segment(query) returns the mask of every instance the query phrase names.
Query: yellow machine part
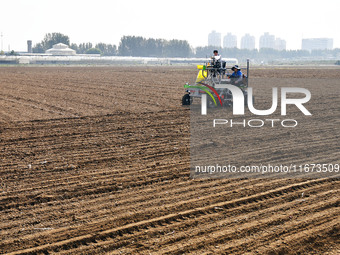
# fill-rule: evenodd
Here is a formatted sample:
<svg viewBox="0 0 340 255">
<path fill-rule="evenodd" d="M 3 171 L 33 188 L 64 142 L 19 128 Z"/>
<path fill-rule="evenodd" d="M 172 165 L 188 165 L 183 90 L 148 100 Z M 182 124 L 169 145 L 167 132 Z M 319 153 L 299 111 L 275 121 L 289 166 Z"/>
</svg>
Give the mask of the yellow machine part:
<svg viewBox="0 0 340 255">
<path fill-rule="evenodd" d="M 205 70 L 206 68 L 206 66 L 202 65 L 197 65 L 197 69 L 199 70 L 196 80 L 196 83 L 203 81 L 207 76 L 207 70 Z"/>
<path fill-rule="evenodd" d="M 207 76 L 207 70 L 199 70 L 196 80 L 196 83 L 203 81 Z"/>
</svg>

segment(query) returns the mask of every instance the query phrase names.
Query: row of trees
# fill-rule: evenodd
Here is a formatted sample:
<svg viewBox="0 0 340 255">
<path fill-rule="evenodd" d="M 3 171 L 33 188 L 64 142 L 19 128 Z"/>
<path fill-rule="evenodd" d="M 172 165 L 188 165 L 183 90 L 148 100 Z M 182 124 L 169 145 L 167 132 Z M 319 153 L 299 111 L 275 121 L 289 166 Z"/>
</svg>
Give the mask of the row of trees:
<svg viewBox="0 0 340 255">
<path fill-rule="evenodd" d="M 33 53 L 43 53 L 48 49 L 52 48 L 53 44 L 62 43 L 67 45 L 72 49 L 76 50 L 77 54 L 100 54 L 104 56 L 113 56 L 117 55 L 122 56 L 130 56 L 153 57 L 187 57 L 192 56 L 192 50 L 188 42 L 183 40 L 176 40 L 152 39 L 154 38 L 147 39 L 142 37 L 130 36 L 122 36 L 118 49 L 117 49 L 116 45 L 101 43 L 94 45 L 90 42 L 77 44 L 74 43 L 70 44 L 70 40 L 68 36 L 60 33 L 48 33 L 41 42 L 36 44 L 33 48 Z"/>
<path fill-rule="evenodd" d="M 68 36 L 60 33 L 48 33 L 41 42 L 36 44 L 33 49 L 33 52 L 42 53 L 53 46 L 54 44 L 61 43 L 68 45 L 79 54 L 100 54 L 104 56 L 129 56 L 152 57 L 207 57 L 211 56 L 213 51 L 216 47 L 211 46 L 192 48 L 186 40 L 168 40 L 151 38 L 147 39 L 139 36 L 123 36 L 121 39 L 118 47 L 112 44 L 99 43 L 95 45 L 91 43 L 70 44 L 70 40 Z M 236 58 L 241 61 L 247 60 L 247 58 L 259 60 L 287 59 L 315 57 L 340 57 L 340 49 L 328 50 L 316 50 L 311 52 L 302 50 L 285 50 L 281 51 L 270 49 L 251 50 L 234 48 L 217 48 L 222 56 L 230 58 Z"/>
<path fill-rule="evenodd" d="M 117 49 L 115 45 L 107 44 L 103 43 L 99 43 L 94 46 L 92 43 L 88 42 L 89 43 L 82 43 L 78 45 L 73 43 L 73 44 L 70 45 L 70 48 L 74 49 L 79 54 L 100 54 L 104 56 L 113 56 L 117 55 Z"/>
<path fill-rule="evenodd" d="M 190 57 L 192 54 L 192 50 L 188 42 L 184 40 L 170 40 L 170 41 L 162 39 L 152 39 L 154 38 L 147 39 L 142 37 L 130 36 L 122 36 L 118 49 L 118 54 L 122 56 L 130 56 L 153 57 Z"/>
<path fill-rule="evenodd" d="M 69 47 L 73 49 L 79 54 L 100 54 L 106 56 L 112 56 L 117 55 L 117 47 L 114 45 L 102 43 L 99 43 L 94 46 L 91 42 L 85 43 L 76 44 L 74 43 L 70 44 L 70 40 L 68 36 L 60 33 L 48 33 L 41 42 L 36 44 L 32 49 L 34 53 L 43 53 L 48 49 L 52 48 L 54 44 L 61 43 L 68 45 Z"/>
</svg>

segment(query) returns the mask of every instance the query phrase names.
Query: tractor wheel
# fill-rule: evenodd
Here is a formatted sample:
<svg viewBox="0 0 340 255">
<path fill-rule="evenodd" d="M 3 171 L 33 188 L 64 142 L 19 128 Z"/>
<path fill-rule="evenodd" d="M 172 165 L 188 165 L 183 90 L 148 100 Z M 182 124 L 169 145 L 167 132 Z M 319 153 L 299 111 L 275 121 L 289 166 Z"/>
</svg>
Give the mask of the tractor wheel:
<svg viewBox="0 0 340 255">
<path fill-rule="evenodd" d="M 182 98 L 182 105 L 191 105 L 193 100 L 192 97 L 191 98 L 189 94 L 185 94 Z"/>
</svg>

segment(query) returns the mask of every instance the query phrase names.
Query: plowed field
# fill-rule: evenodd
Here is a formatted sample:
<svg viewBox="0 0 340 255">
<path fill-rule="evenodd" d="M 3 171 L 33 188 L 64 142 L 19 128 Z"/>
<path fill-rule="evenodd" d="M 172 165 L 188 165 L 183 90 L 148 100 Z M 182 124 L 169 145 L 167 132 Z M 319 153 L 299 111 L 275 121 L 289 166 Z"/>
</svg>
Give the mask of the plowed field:
<svg viewBox="0 0 340 255">
<path fill-rule="evenodd" d="M 189 149 L 190 130 L 189 109 L 181 106 L 184 83 L 192 81 L 196 74 L 195 68 L 161 67 L 0 67 L 0 254 L 251 254 L 340 254 L 339 233 L 340 221 L 339 196 L 340 180 L 335 178 L 327 179 L 189 179 L 190 154 Z M 322 92 L 318 82 L 310 82 L 308 88 L 314 96 L 309 106 L 315 121 L 299 136 L 314 137 L 311 149 L 317 154 L 308 154 L 308 149 L 301 146 L 286 152 L 288 156 L 301 158 L 301 162 L 312 159 L 324 163 L 339 163 L 340 69 L 273 69 L 252 69 L 253 79 L 280 78 L 292 83 L 296 79 L 328 79 L 326 90 Z M 281 154 L 267 144 L 273 141 L 265 134 L 255 131 L 253 141 L 266 149 L 264 154 L 244 148 L 237 155 L 245 154 L 250 161 Z M 287 140 L 290 135 L 284 134 L 282 139 Z"/>
</svg>

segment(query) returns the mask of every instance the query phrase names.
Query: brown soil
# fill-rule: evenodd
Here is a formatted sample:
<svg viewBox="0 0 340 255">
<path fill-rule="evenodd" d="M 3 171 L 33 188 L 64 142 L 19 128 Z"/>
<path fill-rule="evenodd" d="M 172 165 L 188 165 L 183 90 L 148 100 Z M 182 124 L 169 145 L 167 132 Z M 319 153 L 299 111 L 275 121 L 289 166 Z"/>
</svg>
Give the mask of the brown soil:
<svg viewBox="0 0 340 255">
<path fill-rule="evenodd" d="M 192 81 L 197 72 L 194 68 L 162 67 L 1 67 L 0 75 L 0 254 L 185 254 L 340 254 L 339 235 L 339 179 L 251 179 L 193 180 L 189 178 L 189 109 L 181 106 L 180 100 L 184 92 L 183 83 Z M 310 108 L 317 123 L 325 123 L 328 117 L 334 119 L 321 129 L 314 126 L 309 127 L 310 132 L 298 134 L 307 137 L 314 133 L 312 150 L 318 150 L 318 154 L 308 155 L 302 146 L 294 149 L 301 152 L 300 157 L 331 163 L 339 163 L 339 69 L 281 69 L 252 69 L 254 79 L 269 78 L 282 78 L 292 82 L 297 78 L 311 79 L 316 78 L 328 79 L 328 92 L 323 94 L 317 82 L 310 82 L 309 88 L 314 96 Z M 241 151 L 254 160 L 263 156 L 256 151 L 248 151 L 243 146 Z M 257 143 L 263 143 L 264 155 L 275 151 L 269 149 L 268 139 L 258 139 Z M 324 98 L 330 98 L 330 103 L 324 102 Z"/>
</svg>

